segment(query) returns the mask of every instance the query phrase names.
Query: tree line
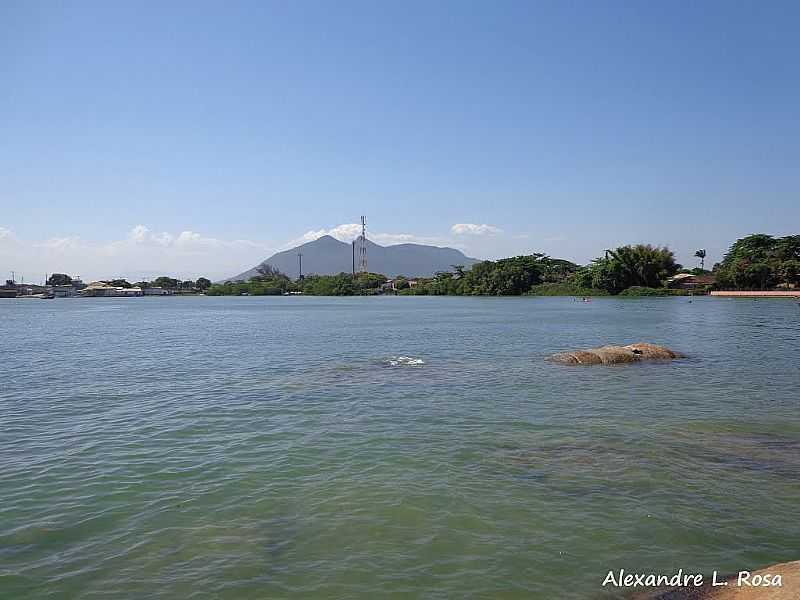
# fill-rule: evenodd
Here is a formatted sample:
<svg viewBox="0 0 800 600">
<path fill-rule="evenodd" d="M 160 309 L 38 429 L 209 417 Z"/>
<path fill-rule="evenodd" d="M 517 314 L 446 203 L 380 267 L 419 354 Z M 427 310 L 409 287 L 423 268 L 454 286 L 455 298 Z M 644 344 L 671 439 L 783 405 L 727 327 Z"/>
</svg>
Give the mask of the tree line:
<svg viewBox="0 0 800 600">
<path fill-rule="evenodd" d="M 721 262 L 714 267 L 718 286 L 728 289 L 751 290 L 763 290 L 778 287 L 800 286 L 800 235 L 777 237 L 764 234 L 755 234 L 737 240 L 731 247 Z"/>
<path fill-rule="evenodd" d="M 206 293 L 210 295 L 278 295 L 289 293 L 342 296 L 393 293 L 405 295 L 480 295 L 503 296 L 526 295 L 627 295 L 666 295 L 685 292 L 668 288 L 675 274 L 713 275 L 717 281 L 698 288 L 751 289 L 765 289 L 778 286 L 800 286 L 800 235 L 777 238 L 761 233 L 737 240 L 717 265 L 710 271 L 704 270 L 705 250 L 694 252 L 700 263 L 700 268 L 686 269 L 677 263 L 673 251 L 668 248 L 645 244 L 627 245 L 609 249 L 585 266 L 541 253 L 480 262 L 467 269 L 460 265 L 453 265 L 452 270 L 439 272 L 428 278 L 394 277 L 390 286 L 388 277 L 377 273 L 322 275 L 310 275 L 294 280 L 267 264 L 260 266 L 256 276 L 245 282 L 229 282 L 211 285 Z"/>
<path fill-rule="evenodd" d="M 160 288 L 172 290 L 185 291 L 204 292 L 212 286 L 212 282 L 205 277 L 201 277 L 196 280 L 182 280 L 166 276 L 162 276 L 150 281 L 143 280 L 133 283 L 131 283 L 125 279 L 116 279 L 105 281 L 108 285 L 129 289 L 133 287 L 148 288 Z M 46 284 L 52 286 L 68 286 L 73 284 L 73 279 L 70 275 L 61 273 L 54 273 L 48 277 Z"/>
<path fill-rule="evenodd" d="M 388 281 L 386 275 L 370 273 L 359 273 L 354 277 L 349 273 L 341 273 L 334 275 L 320 275 L 312 274 L 293 280 L 269 264 L 263 264 L 256 268 L 258 274 L 247 281 L 227 282 L 210 286 L 205 294 L 214 296 L 225 295 L 252 295 L 256 296 L 273 295 L 281 295 L 289 293 L 299 293 L 307 295 L 331 296 L 374 295 L 380 293 L 383 285 Z"/>
</svg>

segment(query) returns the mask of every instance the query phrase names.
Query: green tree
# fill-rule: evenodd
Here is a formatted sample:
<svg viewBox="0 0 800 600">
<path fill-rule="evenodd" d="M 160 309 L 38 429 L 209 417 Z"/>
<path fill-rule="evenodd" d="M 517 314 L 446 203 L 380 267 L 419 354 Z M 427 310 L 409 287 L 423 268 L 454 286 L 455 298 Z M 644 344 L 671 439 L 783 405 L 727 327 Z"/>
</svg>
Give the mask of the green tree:
<svg viewBox="0 0 800 600">
<path fill-rule="evenodd" d="M 775 239 L 773 251 L 776 258 L 781 261 L 794 260 L 800 260 L 800 235 L 794 235 Z"/>
<path fill-rule="evenodd" d="M 700 259 L 700 269 L 704 271 L 704 260 L 706 256 L 706 250 L 704 249 L 700 249 L 695 252 L 694 256 Z"/>
<path fill-rule="evenodd" d="M 176 279 L 165 276 L 162 276 L 157 278 L 152 282 L 154 287 L 160 287 L 166 289 L 176 289 L 179 287 L 180 281 Z"/>
<path fill-rule="evenodd" d="M 744 272 L 750 285 L 764 291 L 773 284 L 773 271 L 770 265 L 766 262 L 760 262 L 751 264 L 746 267 Z"/>
<path fill-rule="evenodd" d="M 796 235 L 778 238 L 765 234 L 754 234 L 740 239 L 733 243 L 719 264 L 714 269 L 719 287 L 731 289 L 765 289 L 779 285 L 797 284 L 796 265 L 800 260 L 800 236 Z"/>
<path fill-rule="evenodd" d="M 47 280 L 47 285 L 56 286 L 63 286 L 72 284 L 72 279 L 69 275 L 65 274 L 57 273 L 53 273 Z"/>
<path fill-rule="evenodd" d="M 800 260 L 790 259 L 781 262 L 780 267 L 778 272 L 781 282 L 789 285 L 800 286 Z"/>
<path fill-rule="evenodd" d="M 552 258 L 540 253 L 530 254 L 493 261 L 483 261 L 475 264 L 467 271 L 462 265 L 452 265 L 453 272 L 445 271 L 436 273 L 433 278 L 427 279 L 420 278 L 417 285 L 404 293 L 419 295 L 515 295 L 533 293 L 535 287 L 545 283 L 561 283 L 574 276 L 579 266 L 566 260 Z"/>
<path fill-rule="evenodd" d="M 667 248 L 643 244 L 618 247 L 614 250 L 607 250 L 605 257 L 594 259 L 590 265 L 578 273 L 577 280 L 582 287 L 602 289 L 612 294 L 617 294 L 632 286 L 655 288 L 662 287 L 665 281 L 681 268 L 675 261 L 673 252 Z"/>
<path fill-rule="evenodd" d="M 545 255 L 537 255 L 541 257 L 539 261 L 542 267 L 542 278 L 544 282 L 551 283 L 561 283 L 576 273 L 579 267 L 575 263 L 562 259 L 555 259 Z"/>
<path fill-rule="evenodd" d="M 476 295 L 517 295 L 529 292 L 532 287 L 542 282 L 542 275 L 545 268 L 541 261 L 544 255 L 535 254 L 502 259 L 495 261 L 484 261 L 476 264 L 462 277 L 458 292 Z"/>
<path fill-rule="evenodd" d="M 210 280 L 204 277 L 199 277 L 196 282 L 196 287 L 201 291 L 206 291 L 211 287 L 212 283 Z"/>
</svg>

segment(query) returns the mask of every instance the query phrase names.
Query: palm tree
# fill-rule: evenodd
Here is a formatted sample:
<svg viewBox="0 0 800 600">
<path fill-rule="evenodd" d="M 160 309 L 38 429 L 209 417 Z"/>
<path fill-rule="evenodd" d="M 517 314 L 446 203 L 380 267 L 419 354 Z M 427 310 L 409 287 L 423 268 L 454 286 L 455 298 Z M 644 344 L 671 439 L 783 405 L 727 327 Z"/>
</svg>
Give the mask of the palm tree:
<svg viewBox="0 0 800 600">
<path fill-rule="evenodd" d="M 704 260 L 706 256 L 706 250 L 704 249 L 700 249 L 695 252 L 694 256 L 700 259 L 701 264 L 700 268 L 704 271 Z"/>
</svg>

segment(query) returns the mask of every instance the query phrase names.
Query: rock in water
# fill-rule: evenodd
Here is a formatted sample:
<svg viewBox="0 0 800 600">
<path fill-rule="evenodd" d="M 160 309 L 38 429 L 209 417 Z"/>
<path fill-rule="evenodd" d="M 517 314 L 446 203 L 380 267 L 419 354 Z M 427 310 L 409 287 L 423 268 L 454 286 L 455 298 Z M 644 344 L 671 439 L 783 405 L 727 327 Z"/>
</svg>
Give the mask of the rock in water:
<svg viewBox="0 0 800 600">
<path fill-rule="evenodd" d="M 681 358 L 682 355 L 667 348 L 666 347 L 644 342 L 626 345 L 625 347 L 640 355 L 641 359 L 670 359 Z"/>
<path fill-rule="evenodd" d="M 800 561 L 777 564 L 756 571 L 741 571 L 726 577 L 718 576 L 719 582 L 724 581 L 728 584 L 713 586 L 710 581 L 697 588 L 674 588 L 653 592 L 645 592 L 632 595 L 631 600 L 797 600 L 800 596 Z M 711 577 L 705 577 L 706 582 Z"/>
<path fill-rule="evenodd" d="M 579 364 L 583 365 L 590 364 L 615 364 L 630 363 L 645 360 L 668 360 L 682 357 L 682 355 L 666 347 L 644 342 L 640 342 L 623 346 L 605 346 L 598 348 L 558 353 L 549 356 L 548 361 L 564 364 Z"/>
</svg>

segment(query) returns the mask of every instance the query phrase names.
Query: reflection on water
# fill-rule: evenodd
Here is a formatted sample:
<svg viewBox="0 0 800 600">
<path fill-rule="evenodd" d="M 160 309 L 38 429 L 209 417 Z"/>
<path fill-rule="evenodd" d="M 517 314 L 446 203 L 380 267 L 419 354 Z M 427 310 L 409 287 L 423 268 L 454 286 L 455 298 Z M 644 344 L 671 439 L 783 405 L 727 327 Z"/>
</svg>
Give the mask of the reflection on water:
<svg viewBox="0 0 800 600">
<path fill-rule="evenodd" d="M 173 298 L 60 300 L 44 303 L 5 301 L 0 304 L 4 383 L 0 388 L 0 593 L 15 598 L 374 598 L 377 592 L 408 597 L 604 598 L 601 582 L 608 569 L 734 571 L 797 558 L 800 443 L 797 307 L 792 302 L 665 298 L 633 300 L 598 299 L 586 305 L 564 299 L 402 298 Z M 643 340 L 662 343 L 689 356 L 671 363 L 569 369 L 542 360 L 558 350 Z"/>
</svg>

